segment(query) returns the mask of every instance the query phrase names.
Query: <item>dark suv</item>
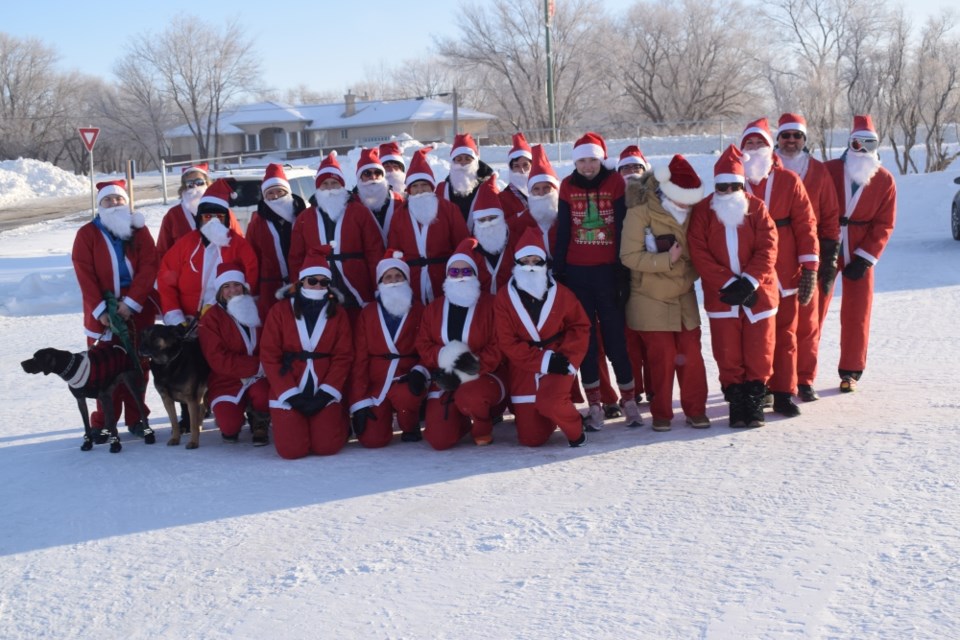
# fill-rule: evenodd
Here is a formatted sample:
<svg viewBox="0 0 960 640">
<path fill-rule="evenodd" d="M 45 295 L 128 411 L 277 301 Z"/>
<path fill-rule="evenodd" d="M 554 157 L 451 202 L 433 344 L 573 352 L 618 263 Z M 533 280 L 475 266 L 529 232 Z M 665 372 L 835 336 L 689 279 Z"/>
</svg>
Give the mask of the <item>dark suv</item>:
<svg viewBox="0 0 960 640">
<path fill-rule="evenodd" d="M 960 190 L 955 195 L 953 199 L 951 217 L 951 222 L 952 234 L 954 239 L 960 241 Z M 960 176 L 954 179 L 955 184 L 960 184 Z"/>
<path fill-rule="evenodd" d="M 235 191 L 237 196 L 231 208 L 244 230 L 252 214 L 256 209 L 261 197 L 260 190 L 264 172 L 264 168 L 247 169 L 217 172 L 212 177 L 216 178 L 221 177 L 232 178 L 236 183 Z M 296 167 L 285 164 L 284 171 L 291 186 L 291 190 L 294 195 L 299 195 L 307 203 L 315 191 L 314 169 L 306 167 Z"/>
</svg>

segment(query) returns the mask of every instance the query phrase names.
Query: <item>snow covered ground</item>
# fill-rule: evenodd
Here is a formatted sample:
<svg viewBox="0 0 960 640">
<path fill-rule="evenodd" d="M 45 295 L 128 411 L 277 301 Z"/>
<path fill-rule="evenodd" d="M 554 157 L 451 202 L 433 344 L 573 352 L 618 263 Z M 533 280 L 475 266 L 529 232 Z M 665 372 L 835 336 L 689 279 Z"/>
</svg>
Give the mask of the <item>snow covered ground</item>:
<svg viewBox="0 0 960 640">
<path fill-rule="evenodd" d="M 497 426 L 491 447 L 463 445 L 439 454 L 422 442 L 369 451 L 351 443 L 339 456 L 283 462 L 269 446 L 224 445 L 210 420 L 197 451 L 146 445 L 125 434 L 123 453 L 80 452 L 81 428 L 74 402 L 60 379 L 24 375 L 18 363 L 40 347 L 83 348 L 79 302 L 68 253 L 83 212 L 0 234 L 0 506 L 0 638 L 837 638 L 960 638 L 960 436 L 960 386 L 956 374 L 960 309 L 960 244 L 950 238 L 948 213 L 955 173 L 900 178 L 898 227 L 879 265 L 869 364 L 858 393 L 840 397 L 836 391 L 839 298 L 828 316 L 818 385 L 822 399 L 791 421 L 771 416 L 763 430 L 730 431 L 712 360 L 708 355 L 712 428 L 658 433 L 611 424 L 575 451 L 558 434 L 542 449 L 519 448 L 510 423 Z M 152 390 L 148 398 L 161 444 L 166 439 L 159 399 Z M 164 207 L 156 202 L 141 207 L 155 231 Z M 691 158 L 702 175 L 712 176 L 712 155 Z"/>
</svg>

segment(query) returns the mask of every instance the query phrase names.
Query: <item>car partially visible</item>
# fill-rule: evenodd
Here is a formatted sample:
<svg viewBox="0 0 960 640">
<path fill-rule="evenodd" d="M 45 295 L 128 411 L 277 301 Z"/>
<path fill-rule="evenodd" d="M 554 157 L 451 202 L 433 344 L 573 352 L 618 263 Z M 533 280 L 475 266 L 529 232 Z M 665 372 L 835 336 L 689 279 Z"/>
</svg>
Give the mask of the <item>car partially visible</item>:
<svg viewBox="0 0 960 640">
<path fill-rule="evenodd" d="M 230 207 L 244 231 L 261 198 L 261 185 L 265 169 L 261 167 L 230 170 L 214 172 L 210 177 L 217 178 L 228 178 L 234 180 L 236 197 Z M 315 191 L 315 171 L 309 167 L 284 165 L 284 172 L 290 184 L 292 193 L 301 197 L 307 203 Z"/>
<path fill-rule="evenodd" d="M 960 190 L 955 195 L 953 199 L 951 217 L 951 225 L 953 238 L 958 241 L 960 241 Z M 954 178 L 954 183 L 960 185 L 960 177 Z"/>
</svg>

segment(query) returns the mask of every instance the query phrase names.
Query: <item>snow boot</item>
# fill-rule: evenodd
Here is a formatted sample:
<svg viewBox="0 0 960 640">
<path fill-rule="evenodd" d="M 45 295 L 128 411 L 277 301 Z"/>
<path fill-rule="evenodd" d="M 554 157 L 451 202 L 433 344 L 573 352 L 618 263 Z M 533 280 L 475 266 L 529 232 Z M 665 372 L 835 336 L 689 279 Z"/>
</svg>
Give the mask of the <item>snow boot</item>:
<svg viewBox="0 0 960 640">
<path fill-rule="evenodd" d="M 747 425 L 747 409 L 745 403 L 745 395 L 744 384 L 738 383 L 727 386 L 724 390 L 724 397 L 729 403 L 729 426 L 732 428 L 745 428 Z"/>
<path fill-rule="evenodd" d="M 402 431 L 400 438 L 402 442 L 420 442 L 422 439 L 421 427 L 418 423 L 411 431 Z"/>
<path fill-rule="evenodd" d="M 603 405 L 603 410 L 605 419 L 613 419 L 618 418 L 622 416 L 620 405 L 616 403 L 608 403 Z"/>
<path fill-rule="evenodd" d="M 785 392 L 773 392 L 774 399 L 773 404 L 773 411 L 787 417 L 795 417 L 801 414 L 799 407 L 793 402 L 791 393 Z"/>
<path fill-rule="evenodd" d="M 604 422 L 604 412 L 600 404 L 590 404 L 585 418 L 584 427 L 587 432 L 597 432 L 602 430 Z"/>
<path fill-rule="evenodd" d="M 585 430 L 581 432 L 580 437 L 574 440 L 568 440 L 568 443 L 571 448 L 577 448 L 581 446 L 585 443 L 586 439 Z"/>
<path fill-rule="evenodd" d="M 635 428 L 643 426 L 643 423 L 639 407 L 634 399 L 630 398 L 631 399 L 623 399 L 619 402 L 625 416 L 625 423 L 627 427 Z"/>
<path fill-rule="evenodd" d="M 853 376 L 849 375 L 843 375 L 841 379 L 839 390 L 842 393 L 853 393 L 856 389 L 857 384 L 857 380 Z"/>
<path fill-rule="evenodd" d="M 744 400 L 745 416 L 747 423 L 746 427 L 753 428 L 765 426 L 764 409 L 764 397 L 766 393 L 765 385 L 761 381 L 755 380 L 744 383 Z"/>
<path fill-rule="evenodd" d="M 251 410 L 247 414 L 248 421 L 252 432 L 252 444 L 257 447 L 269 444 L 269 434 L 270 416 L 268 412 L 255 411 Z"/>
<path fill-rule="evenodd" d="M 819 396 L 812 385 L 800 384 L 798 386 L 798 396 L 805 402 L 811 402 L 819 400 Z"/>
</svg>

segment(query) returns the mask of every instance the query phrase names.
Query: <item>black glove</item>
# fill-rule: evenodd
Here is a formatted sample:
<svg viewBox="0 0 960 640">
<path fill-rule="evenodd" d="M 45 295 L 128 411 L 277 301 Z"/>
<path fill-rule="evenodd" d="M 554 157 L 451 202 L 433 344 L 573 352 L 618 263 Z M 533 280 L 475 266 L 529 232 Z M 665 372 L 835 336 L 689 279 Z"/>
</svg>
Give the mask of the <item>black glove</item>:
<svg viewBox="0 0 960 640">
<path fill-rule="evenodd" d="M 751 291 L 742 302 L 742 306 L 744 306 L 748 308 L 752 308 L 755 304 L 757 300 L 757 296 L 756 291 Z"/>
<path fill-rule="evenodd" d="M 426 390 L 427 379 L 423 373 L 417 370 L 411 370 L 406 377 L 406 382 L 409 390 L 412 395 L 417 396 L 423 395 Z"/>
<path fill-rule="evenodd" d="M 839 250 L 839 245 L 838 241 L 830 239 L 820 238 L 820 260 L 818 276 L 822 292 L 828 296 L 832 290 L 838 269 L 837 265 Z"/>
<path fill-rule="evenodd" d="M 746 277 L 741 277 L 720 290 L 720 300 L 725 303 L 733 306 L 744 304 L 750 294 L 754 292 L 754 286 Z"/>
<path fill-rule="evenodd" d="M 798 290 L 798 300 L 801 305 L 806 305 L 810 303 L 814 295 L 817 276 L 817 272 L 809 269 L 802 269 Z"/>
<path fill-rule="evenodd" d="M 480 363 L 477 357 L 472 352 L 466 352 L 459 355 L 453 364 L 453 368 L 467 375 L 477 375 L 480 370 Z"/>
<path fill-rule="evenodd" d="M 625 309 L 629 299 L 630 293 L 630 285 L 631 279 L 630 270 L 621 265 L 618 268 L 616 285 L 617 283 L 617 300 L 621 309 Z"/>
<path fill-rule="evenodd" d="M 561 353 L 557 352 L 552 353 L 547 366 L 547 371 L 548 373 L 565 375 L 570 373 L 568 368 L 570 363 L 567 357 Z"/>
<path fill-rule="evenodd" d="M 434 381 L 441 390 L 449 392 L 455 391 L 460 386 L 460 378 L 455 373 L 451 373 L 441 369 L 437 369 L 432 375 Z"/>
<path fill-rule="evenodd" d="M 308 397 L 302 409 L 299 410 L 306 416 L 312 416 L 319 412 L 323 409 L 334 399 L 332 395 L 327 392 L 319 389 L 312 397 Z"/>
<path fill-rule="evenodd" d="M 304 413 L 308 405 L 310 399 L 302 393 L 297 393 L 286 400 L 287 404 L 289 404 L 292 409 L 300 413 Z"/>
<path fill-rule="evenodd" d="M 848 279 L 855 281 L 861 279 L 867 271 L 872 265 L 869 261 L 859 256 L 855 256 L 851 262 L 844 267 L 843 272 L 843 276 Z"/>
<path fill-rule="evenodd" d="M 351 415 L 351 421 L 354 435 L 358 437 L 365 431 L 367 421 L 375 419 L 374 413 L 372 407 L 368 406 L 357 410 Z"/>
</svg>

